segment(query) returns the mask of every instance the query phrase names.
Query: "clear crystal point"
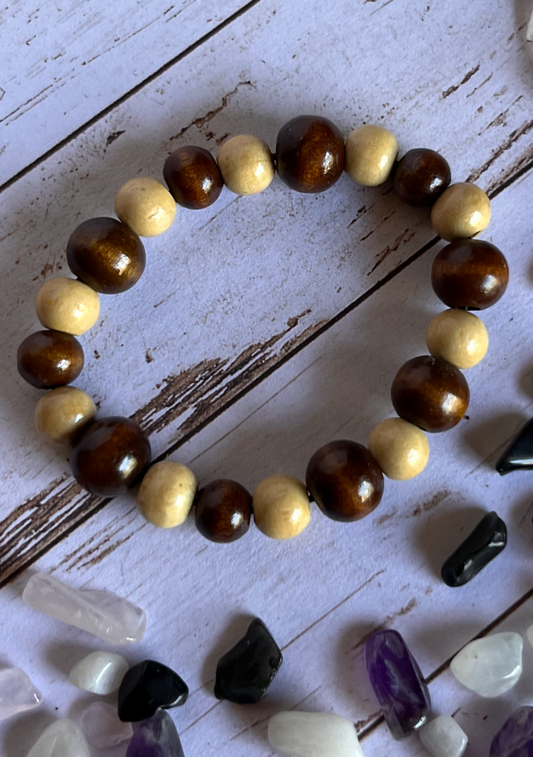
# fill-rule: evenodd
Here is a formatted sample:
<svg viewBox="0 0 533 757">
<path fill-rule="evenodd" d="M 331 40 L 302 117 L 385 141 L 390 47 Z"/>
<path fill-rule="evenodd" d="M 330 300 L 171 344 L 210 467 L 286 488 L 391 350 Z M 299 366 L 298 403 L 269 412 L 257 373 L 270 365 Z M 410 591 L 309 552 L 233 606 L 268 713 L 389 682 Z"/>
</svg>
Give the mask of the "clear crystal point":
<svg viewBox="0 0 533 757">
<path fill-rule="evenodd" d="M 40 573 L 31 577 L 23 592 L 23 601 L 33 609 L 93 634 L 111 644 L 123 645 L 140 642 L 144 636 L 146 625 L 146 617 L 143 610 L 124 599 L 104 590 L 79 590 L 71 588 L 49 574 Z"/>
<path fill-rule="evenodd" d="M 35 687 L 27 675 L 20 668 L 7 668 L 0 671 L 0 721 L 27 710 L 32 709 L 40 704 L 42 700 L 42 695 Z"/>
</svg>

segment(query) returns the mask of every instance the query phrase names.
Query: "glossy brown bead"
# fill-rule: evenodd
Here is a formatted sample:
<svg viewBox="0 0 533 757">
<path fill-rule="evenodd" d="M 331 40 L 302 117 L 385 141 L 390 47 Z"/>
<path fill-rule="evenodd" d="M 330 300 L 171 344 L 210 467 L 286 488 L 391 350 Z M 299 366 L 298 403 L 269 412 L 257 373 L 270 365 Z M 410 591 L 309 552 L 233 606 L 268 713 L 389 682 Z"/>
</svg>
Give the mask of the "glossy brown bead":
<svg viewBox="0 0 533 757">
<path fill-rule="evenodd" d="M 306 486 L 312 497 L 324 514 L 332 519 L 345 522 L 359 520 L 373 511 L 381 500 L 384 484 L 383 475 L 377 462 L 364 446 L 353 441 L 337 440 L 325 445 L 315 452 L 308 464 L 306 474 Z"/>
<path fill-rule="evenodd" d="M 72 272 L 82 281 L 96 291 L 105 294 L 116 294 L 126 291 L 135 285 L 144 271 L 146 259 L 144 246 L 138 235 L 122 222 L 108 217 L 98 217 L 86 221 L 79 225 L 70 236 L 67 246 L 67 261 Z"/>
<path fill-rule="evenodd" d="M 496 303 L 503 295 L 507 287 L 509 276 L 508 264 L 504 256 L 498 248 L 484 240 L 460 239 L 452 242 L 439 251 L 434 261 L 432 271 L 432 285 L 436 294 L 448 307 L 475 310 L 485 309 Z"/>
<path fill-rule="evenodd" d="M 209 151 L 199 147 L 191 146 L 184 146 L 173 152 L 165 161 L 163 175 L 169 189 L 176 202 L 180 205 L 189 209 L 200 209 L 208 207 L 216 201 L 222 191 L 223 185 L 222 177 L 216 161 Z"/>
<path fill-rule="evenodd" d="M 326 118 L 315 116 L 299 116 L 290 121 L 282 127 L 277 137 L 276 152 L 277 171 L 280 177 L 288 186 L 297 191 L 307 193 L 319 193 L 331 187 L 340 177 L 344 169 L 345 151 L 343 138 L 338 128 Z"/>
<path fill-rule="evenodd" d="M 17 354 L 17 365 L 20 375 L 30 384 L 40 389 L 54 388 L 68 384 L 75 380 L 81 373 L 84 363 L 84 353 L 80 342 L 72 335 L 64 332 L 52 330 L 41 330 L 30 335 L 19 346 Z"/>
<path fill-rule="evenodd" d="M 408 151 L 397 164 L 392 175 L 392 186 L 397 195 L 408 204 L 417 207 L 431 206 L 448 186 L 451 180 L 451 171 L 448 163 L 443 156 L 433 150 L 422 148 Z"/>
<path fill-rule="evenodd" d="M 414 357 L 405 363 L 395 376 L 391 390 L 392 402 L 395 410 L 400 417 L 429 432 L 441 432 L 451 429 L 462 419 L 468 407 L 470 395 L 468 385 L 461 371 L 443 358 L 428 356 Z"/>
<path fill-rule="evenodd" d="M 196 527 L 202 535 L 213 542 L 224 543 L 235 541 L 246 533 L 249 527 L 252 513 L 252 496 L 243 486 L 232 480 L 219 479 L 211 482 L 199 490 L 197 494 L 195 517 Z"/>
<path fill-rule="evenodd" d="M 108 417 L 97 420 L 87 428 L 72 451 L 70 461 L 72 472 L 77 481 L 89 492 L 98 496 L 109 497 L 117 496 L 138 482 L 150 463 L 151 451 L 149 440 L 138 425 L 129 419 L 121 417 Z"/>
</svg>

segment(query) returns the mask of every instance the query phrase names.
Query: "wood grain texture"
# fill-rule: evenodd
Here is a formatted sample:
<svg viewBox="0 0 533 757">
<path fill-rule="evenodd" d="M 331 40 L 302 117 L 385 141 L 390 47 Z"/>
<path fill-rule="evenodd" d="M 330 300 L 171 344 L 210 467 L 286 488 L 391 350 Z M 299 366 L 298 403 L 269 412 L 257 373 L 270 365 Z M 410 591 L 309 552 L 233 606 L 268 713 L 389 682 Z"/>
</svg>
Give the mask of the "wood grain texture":
<svg viewBox="0 0 533 757">
<path fill-rule="evenodd" d="M 523 630 L 531 619 L 531 484 L 527 473 L 500 478 L 491 467 L 501 450 L 532 411 L 533 371 L 524 336 L 533 329 L 531 254 L 533 172 L 532 61 L 524 42 L 529 3 L 494 3 L 489 17 L 479 0 L 461 4 L 461 19 L 448 8 L 403 0 L 324 4 L 264 0 L 95 122 L 2 192 L 0 235 L 2 347 L 7 367 L 0 379 L 2 490 L 0 501 L 0 598 L 5 656 L 28 671 L 47 696 L 45 707 L 1 726 L 0 748 L 7 757 L 24 757 L 40 729 L 58 715 L 78 718 L 88 700 L 74 691 L 65 678 L 71 666 L 99 642 L 24 609 L 19 596 L 30 571 L 8 581 L 25 567 L 49 571 L 75 586 L 105 587 L 131 598 L 148 611 L 148 635 L 141 646 L 127 651 L 132 663 L 151 655 L 176 668 L 192 688 L 190 700 L 175 716 L 187 755 L 215 748 L 221 757 L 272 754 L 265 737 L 268 715 L 285 708 L 332 710 L 356 722 L 367 757 L 388 752 L 392 746 L 363 669 L 364 640 L 373 629 L 387 625 L 402 631 L 430 681 L 437 712 L 455 714 L 481 754 L 514 701 L 528 699 L 533 661 L 527 647 L 525 682 L 502 703 L 481 701 L 460 689 L 447 670 L 451 656 L 472 637 L 503 625 Z M 162 533 L 143 521 L 130 498 L 107 503 L 87 497 L 71 479 L 63 456 L 37 442 L 31 425 L 36 393 L 15 377 L 16 344 L 35 327 L 31 301 L 43 280 L 66 268 L 64 247 L 73 228 L 85 218 L 109 213 L 116 188 L 134 175 L 160 175 L 166 154 L 191 141 L 212 149 L 233 133 L 255 133 L 273 146 L 278 128 L 293 116 L 307 111 L 327 115 L 347 134 L 362 121 L 383 123 L 398 136 L 402 151 L 419 146 L 435 147 L 451 162 L 454 181 L 470 176 L 493 196 L 494 219 L 485 237 L 508 255 L 512 276 L 506 298 L 482 315 L 492 340 L 487 358 L 468 375 L 473 400 L 465 420 L 447 434 L 431 439 L 430 463 L 418 479 L 410 482 L 385 482 L 384 500 L 372 515 L 357 524 L 334 524 L 313 507 L 311 525 L 292 543 L 274 543 L 254 528 L 235 544 L 223 546 L 204 541 L 190 519 L 179 531 Z M 192 466 L 201 486 L 214 478 L 235 478 L 251 491 L 262 478 L 277 472 L 302 477 L 312 452 L 334 437 L 365 442 L 374 425 L 391 414 L 388 387 L 400 364 L 425 351 L 424 336 L 431 317 L 442 309 L 429 284 L 432 259 L 439 246 L 429 227 L 429 213 L 401 206 L 387 185 L 379 190 L 360 190 L 344 177 L 325 195 L 302 198 L 278 182 L 257 198 L 233 198 L 225 191 L 215 206 L 196 213 L 179 212 L 175 230 L 147 245 L 148 271 L 134 290 L 105 300 L 101 323 L 83 342 L 88 364 L 81 385 L 96 398 L 102 413 L 132 415 L 150 435 L 155 452 Z M 285 664 L 264 702 L 245 710 L 213 699 L 215 664 L 255 614 L 262 616 L 283 649 Z M 439 566 L 488 509 L 496 509 L 509 526 L 509 547 L 471 584 L 455 592 L 438 579 Z M 393 746 L 397 755 L 423 755 L 416 738 Z"/>
<path fill-rule="evenodd" d="M 314 110 L 322 97 L 322 107 L 347 134 L 358 120 L 387 121 L 405 147 L 427 142 L 447 154 L 456 175 L 477 173 L 493 191 L 524 169 L 533 152 L 529 130 L 518 128 L 527 92 L 521 81 L 531 68 L 523 36 L 505 5 L 499 8 L 497 39 L 490 24 L 481 25 L 476 56 L 491 70 L 499 53 L 498 82 L 504 93 L 488 97 L 492 81 L 471 87 L 483 66 L 463 85 L 444 97 L 445 83 L 456 78 L 461 55 L 465 69 L 469 66 L 468 24 L 480 25 L 474 9 L 466 8 L 464 26 L 452 33 L 446 12 L 435 9 L 432 21 L 435 38 L 427 35 L 423 10 L 392 4 L 379 11 L 415 32 L 421 56 L 441 34 L 456 53 L 439 66 L 413 74 L 414 50 L 393 64 L 395 46 L 382 47 L 382 98 L 365 85 L 371 73 L 375 76 L 374 57 L 362 54 L 356 68 L 344 57 L 342 45 L 327 45 L 322 55 L 331 68 L 351 73 L 317 89 L 311 75 L 314 48 L 297 40 L 321 37 L 320 16 L 272 4 L 255 7 L 217 35 L 217 51 L 197 49 L 174 67 L 176 71 L 147 86 L 1 195 L 6 212 L 0 223 L 1 257 L 7 296 L 2 305 L 5 352 L 8 365 L 16 344 L 34 325 L 30 302 L 41 280 L 65 268 L 64 246 L 73 227 L 87 217 L 109 213 L 116 188 L 134 173 L 152 173 L 167 152 L 191 140 L 211 145 L 231 132 L 250 131 L 272 142 L 278 129 L 294 112 Z M 359 190 L 344 176 L 332 190 L 318 198 L 301 197 L 276 182 L 265 196 L 233 199 L 226 191 L 216 205 L 200 214 L 180 213 L 175 228 L 163 238 L 150 241 L 147 272 L 135 290 L 104 302 L 103 318 L 84 342 L 87 355 L 93 355 L 83 376 L 84 386 L 107 414 L 133 414 L 150 433 L 157 455 L 189 434 L 219 412 L 326 323 L 351 306 L 433 239 L 425 214 L 400 205 L 387 189 Z M 16 473 L 8 475 L 0 516 L 12 518 L 13 502 L 22 507 L 16 526 L 29 550 L 41 549 L 58 537 L 56 516 L 37 528 L 34 508 L 25 506 L 67 469 L 56 452 L 35 444 L 30 418 L 34 395 L 6 372 L 4 422 L 15 431 L 2 454 L 15 442 L 17 460 L 7 466 Z M 513 134 L 512 145 L 499 154 L 503 137 L 494 126 L 478 135 L 457 125 L 467 123 L 477 130 L 488 109 L 500 109 L 506 103 L 505 128 Z M 75 512 L 61 490 L 47 499 L 63 503 L 55 513 L 65 529 L 75 524 Z M 351 23 L 372 34 L 375 10 L 367 4 L 352 10 Z M 167 85 L 154 127 L 154 98 L 162 81 Z M 133 378 L 125 394 L 113 378 L 121 371 Z M 238 72 L 234 66 L 235 38 L 243 39 Z M 108 135 L 125 127 L 125 137 L 107 146 Z M 129 323 L 143 323 L 143 330 L 132 339 Z M 328 23 L 334 25 L 343 8 L 335 6 Z M 197 81 L 212 82 L 209 89 L 198 88 Z M 265 102 L 276 103 L 266 116 Z M 28 215 L 26 196 L 34 197 Z M 175 119 L 179 101 L 181 126 Z M 273 227 L 281 244 L 273 244 Z M 86 501 L 85 517 L 94 505 Z M 440 127 L 444 118 L 451 130 Z"/>
<path fill-rule="evenodd" d="M 125 98 L 200 42 L 206 41 L 222 26 L 258 0 L 247 3 L 235 0 L 152 0 L 148 6 L 121 1 L 111 4 L 86 0 L 70 0 L 61 4 L 9 0 L 0 11 L 0 35 L 2 39 L 2 71 L 0 77 L 0 123 L 2 138 L 0 149 L 0 185 L 14 177 L 87 122 Z M 108 136 L 109 145 L 123 133 L 118 130 Z"/>
</svg>

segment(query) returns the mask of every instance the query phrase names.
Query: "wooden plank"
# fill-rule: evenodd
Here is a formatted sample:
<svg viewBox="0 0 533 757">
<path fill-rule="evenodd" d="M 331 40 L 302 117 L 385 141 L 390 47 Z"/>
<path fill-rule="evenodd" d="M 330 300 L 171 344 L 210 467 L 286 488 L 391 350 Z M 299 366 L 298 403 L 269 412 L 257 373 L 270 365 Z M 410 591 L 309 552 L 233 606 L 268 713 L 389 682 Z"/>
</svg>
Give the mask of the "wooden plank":
<svg viewBox="0 0 533 757">
<path fill-rule="evenodd" d="M 112 3 L 71 0 L 58 4 L 10 0 L 0 11 L 0 36 L 2 40 L 2 71 L 0 77 L 0 124 L 2 131 L 0 150 L 0 185 L 9 180 L 89 121 L 125 97 L 200 42 L 211 38 L 214 33 L 254 3 L 230 0 L 152 0 L 149 5 L 137 3 L 122 6 Z M 108 139 L 118 138 L 120 132 L 114 132 Z"/>
<path fill-rule="evenodd" d="M 449 156 L 456 176 L 474 175 L 494 192 L 532 161 L 533 137 L 523 116 L 529 95 L 517 66 L 524 60 L 524 29 L 505 4 L 498 5 L 490 23 L 470 5 L 462 27 L 454 28 L 445 9 L 434 8 L 427 16 L 424 3 L 411 4 L 398 0 L 386 6 L 335 4 L 328 17 L 331 38 L 321 53 L 330 78 L 327 85 L 313 79 L 315 48 L 303 40 L 322 39 L 323 16 L 318 11 L 306 13 L 265 0 L 218 34 L 216 48 L 199 49 L 111 113 L 2 194 L 4 213 L 0 221 L 0 256 L 6 295 L 0 306 L 5 327 L 0 340 L 10 368 L 0 379 L 4 404 L 1 420 L 9 431 L 0 441 L 0 451 L 5 462 L 0 551 L 5 578 L 98 508 L 68 478 L 68 466 L 60 453 L 35 442 L 31 417 L 36 393 L 17 377 L 13 367 L 17 342 L 36 327 L 31 302 L 44 278 L 65 271 L 64 244 L 75 223 L 89 216 L 109 213 L 116 188 L 134 173 L 155 172 L 166 152 L 190 140 L 212 146 L 230 133 L 248 129 L 272 141 L 278 127 L 291 115 L 320 108 L 340 124 L 345 133 L 360 120 L 386 121 L 399 135 L 403 147 L 429 143 Z M 197 214 L 180 213 L 174 232 L 149 243 L 149 268 L 142 282 L 128 294 L 103 300 L 103 319 L 84 340 L 88 361 L 80 384 L 97 399 L 103 413 L 135 415 L 150 432 L 156 456 L 195 432 L 337 316 L 380 285 L 402 264 L 434 242 L 427 215 L 400 206 L 388 190 L 357 189 L 345 176 L 328 194 L 314 196 L 297 195 L 276 181 L 265 195 L 238 199 L 226 192 L 215 207 Z M 367 40 L 382 33 L 374 18 L 379 13 L 391 39 L 382 49 L 382 67 L 376 70 Z M 407 33 L 416 35 L 419 54 L 428 58 L 428 66 L 414 75 L 415 48 L 396 61 L 398 46 Z M 357 65 L 343 54 L 357 28 L 365 41 Z M 431 53 L 436 40 L 442 40 L 450 52 L 444 62 Z M 240 41 L 239 67 L 233 66 L 236 38 Z M 474 49 L 469 41 L 474 21 L 478 28 Z M 108 136 L 120 131 L 125 135 L 108 146 Z M 218 92 L 218 106 L 212 109 L 212 91 Z M 157 104 L 158 126 L 154 128 L 154 100 Z M 380 87 L 367 87 L 378 76 Z M 143 324 L 137 335 L 132 324 Z"/>
<path fill-rule="evenodd" d="M 466 642 L 487 628 L 514 603 L 532 596 L 530 553 L 532 542 L 530 480 L 528 473 L 501 478 L 491 467 L 501 447 L 531 411 L 530 359 L 523 349 L 523 335 L 533 327 L 532 293 L 529 279 L 531 216 L 523 197 L 532 196 L 533 175 L 531 171 L 495 198 L 491 240 L 509 250 L 513 276 L 506 298 L 482 315 L 492 339 L 487 360 L 467 373 L 473 397 L 468 418 L 453 431 L 431 437 L 431 460 L 425 472 L 413 482 L 386 482 L 385 499 L 373 515 L 353 525 L 326 520 L 314 506 L 311 526 L 293 543 L 276 543 L 254 530 L 226 549 L 202 539 L 190 521 L 178 531 L 163 532 L 142 523 L 130 498 L 117 499 L 43 556 L 33 569 L 50 571 L 73 586 L 107 587 L 148 609 L 147 640 L 126 652 L 133 662 L 149 655 L 177 667 L 193 691 L 187 706 L 174 713 L 188 755 L 216 747 L 221 757 L 272 754 L 265 738 L 266 719 L 275 711 L 288 708 L 334 711 L 353 720 L 367 736 L 366 755 L 382 754 L 392 742 L 378 720 L 377 707 L 364 672 L 363 643 L 371 631 L 381 626 L 397 627 L 408 640 L 425 674 L 431 677 L 437 713 L 462 709 L 461 722 L 475 739 L 485 739 L 501 722 L 503 712 L 462 692 L 446 672 L 446 662 Z M 365 440 L 372 426 L 391 412 L 387 397 L 390 379 L 404 359 L 423 351 L 426 322 L 440 307 L 429 286 L 431 259 L 423 255 L 378 292 L 328 329 L 187 442 L 173 457 L 191 465 L 202 482 L 221 476 L 235 478 L 252 489 L 262 477 L 277 471 L 302 476 L 311 453 L 321 444 L 337 436 Z M 89 648 L 102 647 L 84 634 L 33 614 L 19 603 L 28 572 L 0 591 L 0 615 L 10 618 L 3 643 L 14 663 L 30 665 L 57 712 L 48 710 L 45 718 L 69 713 L 78 718 L 86 697 L 77 697 L 64 674 Z M 211 693 L 217 657 L 238 638 L 251 614 L 264 618 L 284 650 L 285 662 L 265 701 L 244 709 L 216 701 Z M 444 586 L 438 575 L 440 565 L 486 510 L 496 509 L 509 525 L 509 548 L 470 584 L 457 591 Z M 17 745 L 10 757 L 22 756 L 43 721 L 42 715 L 32 714 L 0 729 L 0 744 Z M 399 755 L 421 754 L 415 739 L 394 747 Z"/>
</svg>

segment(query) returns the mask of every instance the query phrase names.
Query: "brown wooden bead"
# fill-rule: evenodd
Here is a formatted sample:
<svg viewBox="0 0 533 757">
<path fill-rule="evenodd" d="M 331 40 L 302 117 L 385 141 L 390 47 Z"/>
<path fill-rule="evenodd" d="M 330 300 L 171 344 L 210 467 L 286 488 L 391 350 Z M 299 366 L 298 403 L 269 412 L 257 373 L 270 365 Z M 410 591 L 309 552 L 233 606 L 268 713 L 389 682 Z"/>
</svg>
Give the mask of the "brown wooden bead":
<svg viewBox="0 0 533 757">
<path fill-rule="evenodd" d="M 201 209 L 209 206 L 217 200 L 223 188 L 223 181 L 217 163 L 209 151 L 195 146 L 183 146 L 172 153 L 164 163 L 163 175 L 169 189 L 176 202 L 180 205 L 189 209 Z"/>
<path fill-rule="evenodd" d="M 278 134 L 276 148 L 277 171 L 281 179 L 290 187 L 298 192 L 313 193 L 321 192 L 332 186 L 339 178 L 343 172 L 345 156 L 344 141 L 338 128 L 328 119 L 317 116 L 300 116 L 293 119 L 283 126 Z"/>
<path fill-rule="evenodd" d="M 452 242 L 440 250 L 434 261 L 432 271 L 432 286 L 438 297 L 449 307 L 476 310 L 486 309 L 496 303 L 503 295 L 507 287 L 509 276 L 508 264 L 504 256 L 498 248 L 483 240 L 460 239 Z"/>
<path fill-rule="evenodd" d="M 420 356 L 407 361 L 400 369 L 394 379 L 391 390 L 392 402 L 395 410 L 400 417 L 429 432 L 439 432 L 451 429 L 462 419 L 468 407 L 469 401 L 469 390 L 467 382 L 460 370 L 441 357 Z"/>
<path fill-rule="evenodd" d="M 139 481 L 151 461 L 151 450 L 149 440 L 139 426 L 130 419 L 115 416 L 98 419 L 88 427 L 72 451 L 70 461 L 72 472 L 77 481 L 90 493 L 104 497 L 113 497 L 119 495 Z"/>
<path fill-rule="evenodd" d="M 40 389 L 51 388 L 69 384 L 79 376 L 83 368 L 84 362 L 84 353 L 80 342 L 73 336 L 64 332 L 52 330 L 41 330 L 30 335 L 19 346 L 17 354 L 17 366 L 20 374 L 27 382 Z"/>
<path fill-rule="evenodd" d="M 381 500 L 384 484 L 383 474 L 377 462 L 364 446 L 353 441 L 337 440 L 325 445 L 315 452 L 308 464 L 306 474 L 306 484 L 309 492 L 323 513 L 334 520 L 347 522 L 361 519 L 372 512 Z"/>
<path fill-rule="evenodd" d="M 394 190 L 399 197 L 408 204 L 417 207 L 431 206 L 448 186 L 451 180 L 451 171 L 448 163 L 443 156 L 433 150 L 421 148 L 408 151 L 397 164 L 393 172 L 392 184 Z"/>
<path fill-rule="evenodd" d="M 144 271 L 146 259 L 144 247 L 138 235 L 125 224 L 115 219 L 107 217 L 98 217 L 86 221 L 79 225 L 70 236 L 67 246 L 67 260 L 72 273 L 96 291 L 105 294 L 114 294 L 126 291 L 136 284 Z"/>
<path fill-rule="evenodd" d="M 198 491 L 196 503 L 195 521 L 198 531 L 206 538 L 213 542 L 222 543 L 232 542 L 238 539 L 248 531 L 252 513 L 252 496 L 245 488 L 235 481 L 223 479 L 219 479 L 209 483 Z"/>
</svg>

